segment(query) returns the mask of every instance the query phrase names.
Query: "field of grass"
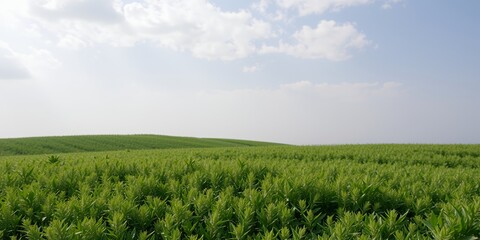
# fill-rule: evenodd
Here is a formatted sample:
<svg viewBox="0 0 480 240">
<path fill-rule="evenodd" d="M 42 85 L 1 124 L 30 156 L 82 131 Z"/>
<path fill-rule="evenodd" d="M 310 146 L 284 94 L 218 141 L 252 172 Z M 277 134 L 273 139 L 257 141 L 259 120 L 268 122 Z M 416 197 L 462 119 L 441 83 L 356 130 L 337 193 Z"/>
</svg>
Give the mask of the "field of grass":
<svg viewBox="0 0 480 240">
<path fill-rule="evenodd" d="M 50 137 L 15 138 L 16 139 L 0 139 L 0 156 L 13 155 L 22 155 L 45 154 L 59 153 L 80 152 L 105 151 L 109 151 L 131 149 L 155 149 L 178 148 L 195 148 L 218 147 L 262 146 L 267 145 L 273 145 L 273 143 L 228 139 L 198 138 L 155 135 L 94 135 L 90 136 L 72 136 Z"/>
<path fill-rule="evenodd" d="M 480 235 L 480 145 L 354 145 L 346 146 L 297 147 L 293 146 L 268 146 L 245 148 L 221 148 L 140 150 L 25 156 L 0 156 L 0 222 L 0 238 L 9 239 L 13 236 L 19 239 L 477 239 Z"/>
</svg>

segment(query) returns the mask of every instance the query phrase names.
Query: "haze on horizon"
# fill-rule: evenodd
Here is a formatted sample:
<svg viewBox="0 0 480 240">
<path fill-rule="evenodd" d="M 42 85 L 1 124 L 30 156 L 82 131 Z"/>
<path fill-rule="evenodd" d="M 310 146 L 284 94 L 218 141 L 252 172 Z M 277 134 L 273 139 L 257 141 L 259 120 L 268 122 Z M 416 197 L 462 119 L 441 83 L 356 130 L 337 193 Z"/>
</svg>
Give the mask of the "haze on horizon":
<svg viewBox="0 0 480 240">
<path fill-rule="evenodd" d="M 203 0 L 19 0 L 2 2 L 0 9 L 0 138 L 36 136 L 97 134 L 134 134 L 141 133 L 201 137 L 236 138 L 298 144 L 387 143 L 480 143 L 480 27 L 480 1 L 340 0 L 260 0 L 238 1 Z"/>
</svg>

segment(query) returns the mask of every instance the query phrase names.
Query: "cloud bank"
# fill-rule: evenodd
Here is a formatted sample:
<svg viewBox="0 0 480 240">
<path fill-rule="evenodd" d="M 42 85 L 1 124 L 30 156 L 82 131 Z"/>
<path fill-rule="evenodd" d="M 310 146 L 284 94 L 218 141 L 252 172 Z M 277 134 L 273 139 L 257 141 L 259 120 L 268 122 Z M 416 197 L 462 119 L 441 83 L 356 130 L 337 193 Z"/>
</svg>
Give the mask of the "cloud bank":
<svg viewBox="0 0 480 240">
<path fill-rule="evenodd" d="M 340 25 L 333 21 L 322 21 L 314 28 L 307 26 L 303 26 L 301 30 L 297 31 L 293 35 L 295 42 L 292 44 L 280 42 L 278 46 L 274 47 L 270 46 L 266 46 L 261 50 L 265 53 L 284 53 L 295 57 L 315 59 L 320 58 L 335 61 L 339 61 L 347 59 L 352 56 L 350 54 L 350 49 L 361 49 L 370 44 L 365 35 L 359 32 L 352 23 L 348 23 Z"/>
<path fill-rule="evenodd" d="M 367 47 L 369 42 L 366 35 L 357 29 L 356 24 L 349 22 L 339 22 L 321 18 L 321 14 L 327 11 L 339 11 L 344 8 L 372 3 L 372 0 L 330 0 L 326 1 L 300 0 L 255 1 L 251 7 L 234 11 L 226 11 L 206 0 L 153 0 L 131 1 L 109 0 L 51 0 L 35 1 L 19 0 L 17 4 L 9 3 L 1 14 L 24 27 L 34 27 L 37 34 L 41 35 L 46 41 L 54 41 L 58 47 L 75 50 L 104 44 L 117 47 L 130 47 L 141 44 L 148 43 L 174 51 L 187 52 L 197 58 L 212 60 L 232 60 L 245 58 L 256 54 L 279 53 L 301 58 L 318 59 L 337 61 L 345 60 L 352 56 L 352 51 Z M 314 14 L 320 16 L 317 25 L 302 25 L 294 31 L 287 31 L 287 26 L 271 19 L 265 9 L 280 16 L 291 15 L 289 9 L 296 9 L 295 19 Z M 258 9 L 263 9 L 264 14 L 258 14 Z M 278 41 L 277 45 L 271 44 Z"/>
</svg>

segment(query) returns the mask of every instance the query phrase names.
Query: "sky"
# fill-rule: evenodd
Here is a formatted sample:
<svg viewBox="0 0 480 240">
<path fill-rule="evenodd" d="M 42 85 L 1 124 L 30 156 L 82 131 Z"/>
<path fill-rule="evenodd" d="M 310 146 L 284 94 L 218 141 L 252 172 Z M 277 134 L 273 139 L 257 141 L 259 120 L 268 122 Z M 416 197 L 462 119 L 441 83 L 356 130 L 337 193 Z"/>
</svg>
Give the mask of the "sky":
<svg viewBox="0 0 480 240">
<path fill-rule="evenodd" d="M 305 145 L 375 143 L 480 143 L 480 13 L 480 1 L 413 0 L 255 0 L 233 1 L 208 0 L 2 0 L 0 11 L 0 138 L 96 134 L 147 134 L 246 139 Z"/>
</svg>

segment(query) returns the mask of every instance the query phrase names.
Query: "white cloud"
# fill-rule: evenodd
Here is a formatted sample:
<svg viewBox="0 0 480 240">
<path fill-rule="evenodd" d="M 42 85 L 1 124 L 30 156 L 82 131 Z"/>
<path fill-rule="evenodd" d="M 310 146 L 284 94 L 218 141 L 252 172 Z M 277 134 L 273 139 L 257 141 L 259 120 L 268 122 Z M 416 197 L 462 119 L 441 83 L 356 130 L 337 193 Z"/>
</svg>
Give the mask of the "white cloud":
<svg viewBox="0 0 480 240">
<path fill-rule="evenodd" d="M 300 82 L 296 82 L 287 84 L 282 84 L 280 87 L 280 89 L 291 90 L 303 90 L 311 88 L 314 85 L 309 81 L 298 81 Z"/>
<path fill-rule="evenodd" d="M 385 1 L 382 6 L 383 9 L 390 9 L 394 6 L 392 5 L 398 4 L 404 1 L 405 0 L 385 0 Z"/>
<path fill-rule="evenodd" d="M 396 91 L 401 87 L 401 84 L 394 82 L 390 82 L 380 83 L 376 82 L 370 83 L 341 83 L 337 84 L 327 83 L 321 83 L 315 84 L 309 81 L 301 81 L 293 83 L 280 85 L 280 90 L 285 91 L 301 92 L 303 94 L 307 93 L 316 95 L 323 98 L 329 99 L 333 99 L 337 98 L 346 101 L 357 101 L 373 97 L 384 96 L 394 96 Z"/>
<path fill-rule="evenodd" d="M 269 23 L 256 19 L 248 11 L 229 12 L 223 11 L 207 1 L 199 0 L 192 1 L 188 0 L 179 1 L 175 0 L 168 1 L 151 1 L 145 4 L 135 3 L 127 4 L 124 8 L 126 22 L 138 30 L 141 39 L 148 39 L 160 45 L 174 49 L 184 51 L 189 51 L 195 56 L 200 58 L 229 60 L 246 57 L 256 51 L 256 41 L 262 39 L 269 38 L 272 34 Z"/>
<path fill-rule="evenodd" d="M 362 48 L 368 44 L 365 35 L 359 32 L 352 23 L 339 24 L 334 21 L 322 21 L 314 28 L 304 26 L 291 35 L 295 42 L 291 44 L 281 37 L 288 35 L 283 26 L 278 25 L 274 30 L 272 23 L 290 17 L 280 9 L 295 8 L 303 14 L 318 13 L 329 10 L 336 10 L 346 7 L 369 3 L 371 0 L 335 0 L 323 1 L 301 0 L 277 0 L 278 5 L 271 14 L 264 11 L 273 3 L 267 0 L 262 0 L 253 4 L 253 8 L 265 13 L 261 14 L 269 21 L 255 17 L 249 10 L 225 11 L 206 0 L 151 0 L 122 2 L 118 0 L 46 0 L 28 2 L 30 13 L 23 16 L 28 26 L 35 26 L 36 32 L 43 32 L 44 38 L 53 39 L 60 48 L 78 49 L 104 44 L 119 47 L 131 47 L 145 42 L 176 51 L 187 52 L 198 58 L 214 60 L 232 60 L 246 57 L 259 53 L 277 52 L 303 58 L 320 58 L 337 61 L 347 59 L 351 56 L 350 50 Z M 278 47 L 267 46 L 266 42 L 279 41 Z"/>
<path fill-rule="evenodd" d="M 213 60 L 232 60 L 244 58 L 257 54 L 272 53 L 281 53 L 301 58 L 322 59 L 337 61 L 348 59 L 352 54 L 352 50 L 364 48 L 369 43 L 365 35 L 357 30 L 354 24 L 323 20 L 315 27 L 304 26 L 300 28 L 296 28 L 296 19 L 291 16 L 289 8 L 297 11 L 302 15 L 321 13 L 369 3 L 375 0 L 259 0 L 254 2 L 250 9 L 231 11 L 223 10 L 207 0 L 141 0 L 133 1 L 111 0 L 51 0 L 31 1 L 19 0 L 18 4 L 9 3 L 0 13 L 11 13 L 16 16 L 17 28 L 34 30 L 37 39 L 43 38 L 44 42 L 54 42 L 56 46 L 69 49 L 80 49 L 104 44 L 116 47 L 131 47 L 146 43 L 181 52 L 186 52 L 198 58 Z M 385 0 L 388 5 L 401 0 Z M 271 45 L 272 42 L 278 42 L 277 46 Z M 292 36 L 285 40 L 284 36 Z M 258 11 L 254 15 L 254 9 Z"/>
<path fill-rule="evenodd" d="M 89 45 L 80 38 L 70 34 L 66 34 L 59 39 L 58 44 L 59 47 L 70 49 L 77 50 L 88 46 Z"/>
<path fill-rule="evenodd" d="M 30 69 L 32 69 L 32 72 L 42 72 L 42 70 L 51 69 L 53 70 L 58 68 L 63 64 L 48 50 L 44 49 L 30 48 L 28 53 L 18 53 L 18 59 L 19 57 L 24 64 Z"/>
<path fill-rule="evenodd" d="M 168 48 L 178 51 L 186 51 L 199 58 L 229 60 L 243 58 L 257 51 L 257 41 L 273 36 L 269 23 L 255 18 L 250 12 L 243 10 L 233 12 L 223 11 L 206 0 L 151 0 L 123 3 L 119 1 L 105 0 L 70 0 L 66 1 L 50 0 L 35 4 L 31 2 L 31 8 L 36 20 L 50 33 L 58 36 L 58 46 L 76 49 L 102 43 L 117 46 L 133 46 L 138 43 L 150 42 L 162 47 Z"/>
<path fill-rule="evenodd" d="M 0 41 L 0 80 L 20 79 L 29 78 L 30 74 L 26 67 L 21 63 L 20 59 L 18 59 L 18 54 L 10 48 L 7 44 Z"/>
<path fill-rule="evenodd" d="M 57 21 L 67 19 L 75 19 L 87 21 L 91 21 L 109 23 L 114 23 L 120 21 L 122 17 L 120 13 L 114 8 L 114 1 L 110 0 L 44 0 L 42 1 L 37 1 L 30 3 L 30 12 L 35 15 L 48 20 Z"/>
<path fill-rule="evenodd" d="M 311 14 L 321 14 L 327 11 L 331 10 L 335 11 L 339 10 L 343 8 L 372 3 L 374 0 L 276 0 L 277 5 L 285 9 L 293 8 L 297 10 L 300 16 L 305 16 Z"/>
<path fill-rule="evenodd" d="M 258 71 L 260 68 L 261 67 L 257 64 L 249 66 L 244 66 L 242 70 L 245 73 L 252 73 Z"/>
<path fill-rule="evenodd" d="M 49 51 L 45 49 L 39 49 L 31 47 L 27 53 L 17 51 L 12 48 L 6 43 L 0 41 L 0 79 L 9 79 L 28 78 L 32 75 L 36 75 L 41 74 L 46 71 L 56 69 L 61 66 L 61 62 Z"/>
<path fill-rule="evenodd" d="M 16 23 L 17 21 L 17 17 L 20 15 L 24 15 L 27 11 L 28 7 L 28 3 L 27 0 L 16 0 L 14 1 L 2 1 L 0 9 L 0 23 L 7 25 L 11 25 Z"/>
<path fill-rule="evenodd" d="M 287 11 L 284 11 L 287 9 L 278 8 L 276 7 L 274 8 L 271 0 L 260 0 L 251 4 L 251 9 L 261 14 L 264 19 L 266 19 L 271 22 L 276 22 L 283 21 L 284 23 L 293 22 L 294 18 L 294 17 L 290 16 Z"/>
<path fill-rule="evenodd" d="M 264 13 L 266 12 L 268 7 L 269 7 L 270 3 L 271 0 L 259 0 L 252 3 L 251 7 L 257 11 L 262 12 L 260 13 Z"/>
<path fill-rule="evenodd" d="M 252 5 L 252 9 L 253 9 L 261 13 L 267 13 L 273 4 L 277 6 L 285 12 L 293 8 L 299 16 L 305 16 L 313 14 L 317 14 L 320 15 L 326 12 L 331 11 L 339 11 L 344 8 L 357 6 L 371 4 L 375 2 L 380 2 L 383 9 L 390 9 L 394 5 L 405 1 L 403 0 L 256 0 Z"/>
<path fill-rule="evenodd" d="M 351 55 L 349 51 L 352 49 L 361 49 L 370 44 L 365 35 L 359 32 L 352 23 L 338 24 L 334 21 L 322 21 L 314 28 L 307 26 L 303 26 L 302 29 L 293 34 L 294 44 L 280 42 L 278 46 L 264 46 L 262 50 L 263 53 L 283 53 L 297 57 L 314 59 L 321 58 L 329 60 L 338 61 L 348 59 Z"/>
</svg>

